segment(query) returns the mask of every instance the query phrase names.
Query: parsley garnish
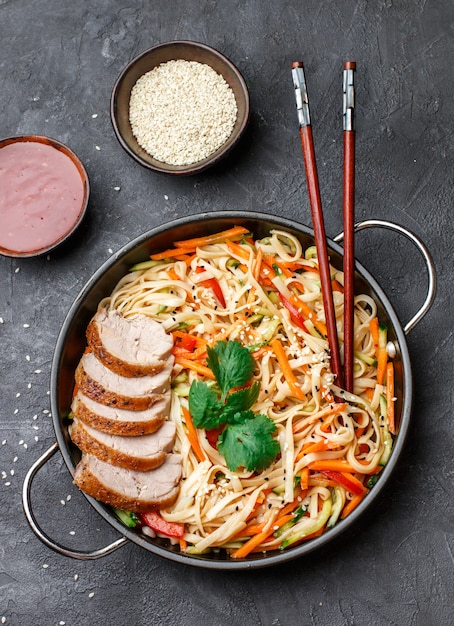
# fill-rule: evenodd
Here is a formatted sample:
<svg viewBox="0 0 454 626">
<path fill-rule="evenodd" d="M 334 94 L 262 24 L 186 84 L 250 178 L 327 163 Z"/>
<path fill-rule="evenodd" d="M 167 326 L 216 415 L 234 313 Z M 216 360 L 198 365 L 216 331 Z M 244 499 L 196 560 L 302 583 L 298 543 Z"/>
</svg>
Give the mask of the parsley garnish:
<svg viewBox="0 0 454 626">
<path fill-rule="evenodd" d="M 218 386 L 218 390 L 201 381 L 194 381 L 191 386 L 189 396 L 189 408 L 195 427 L 210 430 L 224 426 L 218 441 L 219 452 L 224 455 L 227 466 L 232 472 L 242 467 L 249 471 L 260 471 L 268 467 L 275 459 L 280 449 L 278 442 L 273 437 L 276 427 L 272 420 L 262 414 L 256 414 L 250 409 L 257 400 L 260 389 L 260 383 L 256 382 L 247 387 L 253 375 L 254 361 L 249 350 L 237 341 L 220 341 L 212 348 L 207 348 L 207 365 L 213 372 Z"/>
</svg>

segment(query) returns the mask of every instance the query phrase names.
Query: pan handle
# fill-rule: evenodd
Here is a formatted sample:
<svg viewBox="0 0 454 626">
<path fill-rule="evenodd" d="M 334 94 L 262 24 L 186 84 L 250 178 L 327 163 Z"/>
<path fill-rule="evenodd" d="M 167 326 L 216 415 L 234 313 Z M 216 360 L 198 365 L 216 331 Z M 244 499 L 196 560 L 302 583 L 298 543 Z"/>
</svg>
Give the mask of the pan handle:
<svg viewBox="0 0 454 626">
<path fill-rule="evenodd" d="M 394 231 L 401 234 L 411 241 L 418 249 L 422 255 L 426 264 L 428 275 L 428 288 L 426 297 L 424 302 L 417 312 L 403 328 L 405 334 L 409 333 L 430 309 L 434 300 L 436 291 L 436 272 L 434 263 L 430 254 L 424 243 L 414 234 L 407 229 L 395 223 L 382 220 L 370 219 L 355 224 L 355 231 L 359 231 L 368 228 L 383 228 Z M 335 243 L 343 240 L 345 234 L 341 233 L 334 238 Z"/>
<path fill-rule="evenodd" d="M 31 490 L 32 482 L 36 474 L 54 454 L 58 448 L 58 444 L 56 441 L 30 468 L 24 480 L 22 492 L 23 508 L 28 522 L 32 530 L 43 543 L 55 551 L 65 556 L 81 560 L 93 560 L 104 556 L 116 550 L 129 541 L 123 537 L 103 548 L 90 552 L 76 551 L 69 549 L 54 541 L 47 535 L 43 532 L 37 522 L 31 506 Z"/>
</svg>

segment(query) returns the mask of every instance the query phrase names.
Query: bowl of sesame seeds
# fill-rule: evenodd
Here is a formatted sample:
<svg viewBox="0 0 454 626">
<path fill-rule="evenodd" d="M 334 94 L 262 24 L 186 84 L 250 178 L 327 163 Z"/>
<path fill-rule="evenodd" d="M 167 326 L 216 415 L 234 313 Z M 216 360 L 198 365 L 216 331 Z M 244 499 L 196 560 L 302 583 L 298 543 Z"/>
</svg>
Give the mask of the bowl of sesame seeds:
<svg viewBox="0 0 454 626">
<path fill-rule="evenodd" d="M 124 68 L 115 83 L 111 98 L 111 118 L 114 130 L 120 144 L 130 156 L 143 166 L 155 171 L 177 175 L 194 174 L 203 171 L 217 163 L 238 143 L 248 123 L 250 107 L 248 90 L 245 81 L 237 67 L 221 53 L 205 44 L 189 41 L 173 41 L 158 45 L 141 53 Z"/>
</svg>

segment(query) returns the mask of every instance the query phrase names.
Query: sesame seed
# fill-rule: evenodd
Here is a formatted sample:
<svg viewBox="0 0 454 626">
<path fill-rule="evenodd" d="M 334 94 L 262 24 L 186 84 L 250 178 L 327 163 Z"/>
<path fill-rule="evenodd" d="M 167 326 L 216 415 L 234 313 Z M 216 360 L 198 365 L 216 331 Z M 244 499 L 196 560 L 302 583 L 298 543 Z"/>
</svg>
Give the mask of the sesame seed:
<svg viewBox="0 0 454 626">
<path fill-rule="evenodd" d="M 43 564 L 42 568 L 43 567 L 45 569 L 49 568 L 49 565 L 47 564 Z"/>
<path fill-rule="evenodd" d="M 20 270 L 20 267 L 17 267 L 15 270 L 16 275 Z"/>
<path fill-rule="evenodd" d="M 95 148 L 98 152 L 99 151 L 102 149 L 97 145 L 96 144 Z"/>
<path fill-rule="evenodd" d="M 8 442 L 7 441 L 6 439 L 2 441 L 2 445 L 4 445 Z"/>
<path fill-rule="evenodd" d="M 28 355 L 26 355 L 25 358 L 26 361 L 30 361 L 30 356 Z"/>
<path fill-rule="evenodd" d="M 77 581 L 79 577 L 79 575 L 77 574 L 74 575 L 74 580 Z"/>
<path fill-rule="evenodd" d="M 3 318 L 1 316 L 0 318 L 0 323 L 3 324 L 4 322 Z"/>
<path fill-rule="evenodd" d="M 41 369 L 37 369 L 35 370 L 34 371 L 35 374 L 39 374 L 43 371 Z"/>
<path fill-rule="evenodd" d="M 16 408 L 14 411 L 14 415 L 17 415 L 19 411 L 20 410 Z"/>
<path fill-rule="evenodd" d="M 69 534 L 73 536 L 75 535 L 75 531 L 69 531 Z"/>
<path fill-rule="evenodd" d="M 22 440 L 20 440 L 18 445 L 23 445 L 24 443 L 24 441 Z"/>
<path fill-rule="evenodd" d="M 16 463 L 18 459 L 18 458 L 16 455 L 13 459 L 13 463 Z"/>
<path fill-rule="evenodd" d="M 68 495 L 66 499 L 68 501 L 72 500 L 71 499 L 71 495 Z"/>
<path fill-rule="evenodd" d="M 114 189 L 116 191 L 120 191 L 121 187 L 119 186 L 115 186 Z"/>
<path fill-rule="evenodd" d="M 89 598 L 93 598 L 95 594 L 93 593 L 95 592 L 90 592 L 88 595 Z"/>
<path fill-rule="evenodd" d="M 21 397 L 19 396 L 21 395 L 19 391 L 17 394 L 16 392 L 16 398 Z"/>
<path fill-rule="evenodd" d="M 23 326 L 23 328 L 28 328 L 31 326 L 27 323 L 24 323 Z"/>
</svg>

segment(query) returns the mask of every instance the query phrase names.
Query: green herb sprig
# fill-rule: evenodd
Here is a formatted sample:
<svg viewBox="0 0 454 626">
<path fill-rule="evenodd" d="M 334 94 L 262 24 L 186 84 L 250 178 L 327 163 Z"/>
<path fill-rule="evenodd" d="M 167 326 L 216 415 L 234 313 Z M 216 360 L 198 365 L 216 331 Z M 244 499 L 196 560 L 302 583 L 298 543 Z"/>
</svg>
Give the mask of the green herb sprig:
<svg viewBox="0 0 454 626">
<path fill-rule="evenodd" d="M 195 427 L 210 430 L 223 428 L 218 440 L 218 450 L 224 455 L 227 466 L 233 472 L 242 467 L 249 471 L 261 471 L 267 468 L 275 459 L 280 450 L 279 444 L 273 436 L 276 430 L 275 423 L 264 414 L 256 414 L 250 410 L 257 400 L 260 390 L 260 383 L 256 382 L 249 386 L 254 368 L 254 360 L 247 348 L 236 341 L 218 341 L 213 348 L 207 347 L 207 364 L 214 374 L 218 388 L 211 387 L 201 381 L 193 381 L 189 395 L 189 408 Z"/>
</svg>

